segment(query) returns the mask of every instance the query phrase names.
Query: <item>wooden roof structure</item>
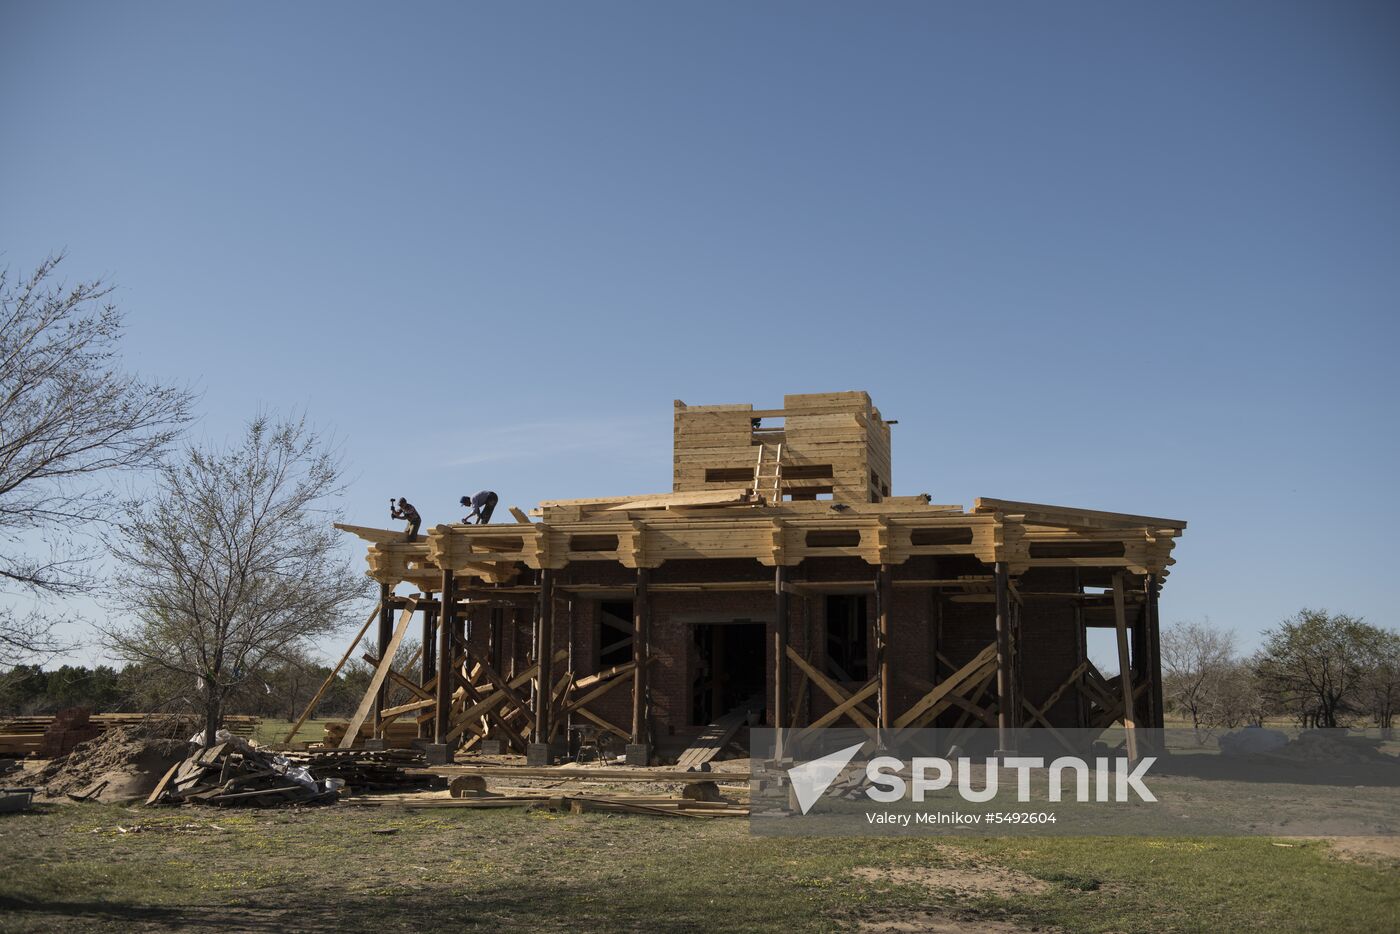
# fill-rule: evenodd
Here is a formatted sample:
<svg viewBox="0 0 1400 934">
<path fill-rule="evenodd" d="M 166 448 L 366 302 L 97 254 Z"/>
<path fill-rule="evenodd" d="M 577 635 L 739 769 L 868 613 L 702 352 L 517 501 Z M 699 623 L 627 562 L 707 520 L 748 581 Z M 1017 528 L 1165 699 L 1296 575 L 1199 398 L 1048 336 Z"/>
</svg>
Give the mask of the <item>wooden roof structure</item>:
<svg viewBox="0 0 1400 934">
<path fill-rule="evenodd" d="M 979 497 L 971 508 L 934 504 L 928 495 L 890 496 L 890 428 L 865 392 L 786 396 L 782 409 L 758 410 L 749 406 L 675 406 L 675 464 L 672 493 L 544 501 L 529 514 L 512 506 L 513 523 L 487 525 L 439 524 L 411 543 L 398 531 L 342 524 L 337 527 L 368 542 L 368 576 L 391 587 L 403 581 L 431 591 L 444 569 L 488 584 L 509 584 L 524 569 L 559 569 L 580 561 L 610 561 L 627 568 L 656 568 L 669 561 L 750 558 L 765 566 L 795 566 L 807 558 L 856 557 L 872 565 L 899 566 L 915 556 L 968 556 L 989 565 L 1004 561 L 1013 576 L 1037 567 L 1066 567 L 1149 576 L 1162 580 L 1174 562 L 1170 552 L 1187 525 L 1183 520 Z"/>
</svg>

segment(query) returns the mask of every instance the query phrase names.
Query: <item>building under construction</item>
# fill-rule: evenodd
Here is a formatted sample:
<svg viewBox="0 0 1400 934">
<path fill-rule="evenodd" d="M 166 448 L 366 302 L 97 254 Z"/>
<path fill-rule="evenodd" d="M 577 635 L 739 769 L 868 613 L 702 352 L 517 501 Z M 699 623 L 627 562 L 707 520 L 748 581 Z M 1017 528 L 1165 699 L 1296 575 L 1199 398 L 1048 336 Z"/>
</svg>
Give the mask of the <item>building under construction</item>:
<svg viewBox="0 0 1400 934">
<path fill-rule="evenodd" d="M 512 506 L 507 523 L 437 525 L 410 543 L 400 531 L 341 526 L 368 542 L 369 575 L 381 584 L 375 678 L 341 744 L 381 740 L 409 724 L 439 762 L 472 749 L 513 749 L 543 763 L 577 735 L 610 737 L 634 763 L 670 759 L 694 766 L 730 744 L 745 724 L 806 728 L 853 726 L 891 730 L 933 726 L 953 732 L 973 727 L 999 727 L 1002 748 L 1013 748 L 1020 728 L 1162 726 L 1157 599 L 1184 521 L 997 499 L 977 499 L 971 509 L 892 493 L 891 424 L 863 392 L 787 395 L 780 409 L 674 403 L 674 467 L 670 493 L 545 501 L 528 513 Z M 1085 653 L 1087 627 L 1116 628 L 1121 673 L 1106 679 Z M 391 662 L 405 634 L 417 630 L 424 646 L 411 671 L 394 671 Z M 412 700 L 385 707 L 388 686 L 397 684 Z"/>
</svg>

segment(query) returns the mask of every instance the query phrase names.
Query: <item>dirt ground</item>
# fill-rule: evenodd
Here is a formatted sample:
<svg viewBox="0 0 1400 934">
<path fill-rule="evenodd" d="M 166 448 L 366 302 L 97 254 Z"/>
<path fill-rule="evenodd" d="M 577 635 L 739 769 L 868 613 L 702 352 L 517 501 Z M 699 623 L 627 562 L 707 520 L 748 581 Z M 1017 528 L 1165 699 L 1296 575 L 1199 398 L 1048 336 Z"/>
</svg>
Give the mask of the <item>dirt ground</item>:
<svg viewBox="0 0 1400 934">
<path fill-rule="evenodd" d="M 1207 929 L 1274 931 L 1371 931 L 1391 929 L 1400 913 L 1400 863 L 1391 857 L 1307 839 L 982 838 L 978 839 L 776 838 L 753 836 L 742 819 L 696 821 L 607 814 L 564 815 L 516 810 L 411 810 L 340 805 L 258 811 L 44 803 L 34 812 L 0 817 L 0 931 L 331 931 L 416 932 L 437 928 L 518 931 L 996 931 L 1191 931 Z"/>
</svg>

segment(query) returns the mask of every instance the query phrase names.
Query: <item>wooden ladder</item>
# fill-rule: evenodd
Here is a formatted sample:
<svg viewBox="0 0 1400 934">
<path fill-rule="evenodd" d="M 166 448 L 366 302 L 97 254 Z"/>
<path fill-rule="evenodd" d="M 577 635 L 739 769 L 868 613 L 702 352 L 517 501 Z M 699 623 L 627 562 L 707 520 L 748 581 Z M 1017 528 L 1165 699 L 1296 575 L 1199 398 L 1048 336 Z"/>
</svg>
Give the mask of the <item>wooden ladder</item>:
<svg viewBox="0 0 1400 934">
<path fill-rule="evenodd" d="M 764 498 L 770 506 L 782 502 L 782 458 L 783 444 L 772 445 L 760 443 L 760 449 L 754 473 L 753 490 L 755 495 Z M 775 452 L 770 462 L 766 456 L 771 447 Z M 765 473 L 765 464 L 769 464 L 771 471 Z"/>
</svg>

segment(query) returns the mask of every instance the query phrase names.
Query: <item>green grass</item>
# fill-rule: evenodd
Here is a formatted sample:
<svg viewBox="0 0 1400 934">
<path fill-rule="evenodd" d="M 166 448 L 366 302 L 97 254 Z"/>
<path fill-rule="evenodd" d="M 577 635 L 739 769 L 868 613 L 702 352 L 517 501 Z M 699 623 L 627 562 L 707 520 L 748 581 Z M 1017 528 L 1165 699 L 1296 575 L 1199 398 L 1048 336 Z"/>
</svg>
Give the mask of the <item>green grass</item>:
<svg viewBox="0 0 1400 934">
<path fill-rule="evenodd" d="M 201 928 L 331 931 L 518 930 L 843 930 L 869 923 L 935 919 L 977 926 L 993 921 L 1072 931 L 1371 931 L 1391 928 L 1400 914 L 1400 865 L 1338 860 L 1324 842 L 1297 842 L 1283 848 L 1266 839 L 999 838 L 995 839 L 791 839 L 750 836 L 745 821 L 684 821 L 608 815 L 561 816 L 518 811 L 365 809 L 348 807 L 257 812 L 72 805 L 0 818 L 0 931 Z M 938 867 L 974 865 L 1012 868 L 1047 883 L 1044 892 L 960 895 L 937 889 Z M 864 867 L 880 870 L 930 869 L 922 883 L 871 880 L 856 875 Z"/>
<path fill-rule="evenodd" d="M 293 721 L 282 719 L 262 719 L 254 731 L 253 739 L 260 744 L 284 744 L 287 740 L 287 734 Z M 323 739 L 324 726 L 330 718 L 309 719 L 299 729 L 292 742 L 319 742 Z"/>
</svg>

